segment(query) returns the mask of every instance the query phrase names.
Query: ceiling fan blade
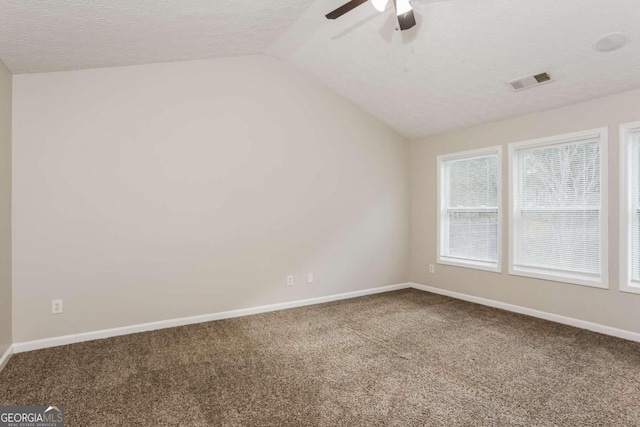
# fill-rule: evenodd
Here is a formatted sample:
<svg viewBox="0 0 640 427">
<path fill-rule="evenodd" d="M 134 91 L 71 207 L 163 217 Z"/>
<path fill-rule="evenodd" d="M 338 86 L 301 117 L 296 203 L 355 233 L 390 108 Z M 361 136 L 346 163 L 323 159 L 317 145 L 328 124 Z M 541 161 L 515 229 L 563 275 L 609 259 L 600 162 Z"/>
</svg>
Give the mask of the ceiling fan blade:
<svg viewBox="0 0 640 427">
<path fill-rule="evenodd" d="M 326 19 L 336 19 L 357 7 L 364 3 L 365 3 L 369 0 L 352 0 L 347 3 L 343 5 L 326 15 Z"/>
<path fill-rule="evenodd" d="M 416 22 L 413 10 L 409 10 L 409 11 L 403 14 L 397 16 L 400 30 L 406 30 L 411 28 L 416 25 Z"/>
</svg>

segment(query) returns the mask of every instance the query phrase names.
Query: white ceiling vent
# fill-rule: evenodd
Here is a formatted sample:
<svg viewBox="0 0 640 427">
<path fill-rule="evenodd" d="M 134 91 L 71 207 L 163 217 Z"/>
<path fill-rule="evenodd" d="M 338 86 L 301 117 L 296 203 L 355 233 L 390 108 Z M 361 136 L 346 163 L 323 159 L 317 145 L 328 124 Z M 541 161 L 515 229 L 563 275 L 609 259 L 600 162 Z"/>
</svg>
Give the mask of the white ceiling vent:
<svg viewBox="0 0 640 427">
<path fill-rule="evenodd" d="M 538 74 L 522 77 L 508 82 L 508 84 L 514 91 L 518 91 L 526 89 L 554 81 L 548 72 L 544 72 Z"/>
</svg>

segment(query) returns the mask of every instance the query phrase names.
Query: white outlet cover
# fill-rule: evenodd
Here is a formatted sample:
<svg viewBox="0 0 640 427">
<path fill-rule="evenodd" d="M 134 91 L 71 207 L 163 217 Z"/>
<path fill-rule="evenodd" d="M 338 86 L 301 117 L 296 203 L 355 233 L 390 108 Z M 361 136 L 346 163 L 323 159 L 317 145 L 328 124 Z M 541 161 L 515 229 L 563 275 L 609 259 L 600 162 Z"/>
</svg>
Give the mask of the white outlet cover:
<svg viewBox="0 0 640 427">
<path fill-rule="evenodd" d="M 52 300 L 52 314 L 61 314 L 63 311 L 63 300 Z"/>
<path fill-rule="evenodd" d="M 313 273 L 311 272 L 309 273 L 308 274 L 307 280 L 309 284 L 312 284 L 313 282 Z"/>
<path fill-rule="evenodd" d="M 294 282 L 294 277 L 293 275 L 289 275 L 288 277 L 287 275 L 287 285 L 289 286 L 293 286 Z"/>
</svg>

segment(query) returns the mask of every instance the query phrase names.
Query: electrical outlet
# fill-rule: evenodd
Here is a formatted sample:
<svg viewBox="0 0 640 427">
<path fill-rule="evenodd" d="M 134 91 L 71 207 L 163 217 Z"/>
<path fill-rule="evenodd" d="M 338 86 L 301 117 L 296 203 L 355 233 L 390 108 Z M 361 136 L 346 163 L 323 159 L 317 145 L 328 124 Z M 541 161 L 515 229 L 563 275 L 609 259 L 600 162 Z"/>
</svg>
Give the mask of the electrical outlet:
<svg viewBox="0 0 640 427">
<path fill-rule="evenodd" d="M 313 273 L 311 272 L 309 272 L 307 278 L 307 280 L 308 284 L 312 284 L 313 282 Z"/>
<path fill-rule="evenodd" d="M 63 313 L 63 300 L 59 299 L 61 300 L 52 300 L 52 314 L 59 314 Z"/>
<path fill-rule="evenodd" d="M 289 275 L 288 277 L 287 275 L 287 286 L 293 286 L 294 284 L 294 277 L 293 275 Z"/>
<path fill-rule="evenodd" d="M 435 268 L 433 264 L 430 264 L 429 267 L 429 273 L 433 273 L 435 272 Z"/>
</svg>

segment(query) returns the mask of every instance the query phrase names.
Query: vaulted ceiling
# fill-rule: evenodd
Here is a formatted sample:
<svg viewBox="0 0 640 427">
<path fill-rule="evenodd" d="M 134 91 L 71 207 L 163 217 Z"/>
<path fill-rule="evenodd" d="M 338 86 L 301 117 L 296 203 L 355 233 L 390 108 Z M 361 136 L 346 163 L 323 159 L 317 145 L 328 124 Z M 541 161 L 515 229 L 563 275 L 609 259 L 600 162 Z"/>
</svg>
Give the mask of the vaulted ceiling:
<svg viewBox="0 0 640 427">
<path fill-rule="evenodd" d="M 32 73 L 112 66 L 165 62 L 262 53 L 301 16 L 314 0 L 73 0 L 0 0 L 0 57 L 13 73 Z"/>
<path fill-rule="evenodd" d="M 419 25 L 408 31 L 397 33 L 391 9 L 382 14 L 366 3 L 336 21 L 327 21 L 323 15 L 347 0 L 39 0 L 7 0 L 0 3 L 0 57 L 15 74 L 265 53 L 290 62 L 409 138 L 418 138 L 457 128 L 554 107 L 640 87 L 640 1 L 632 0 L 452 0 L 444 1 L 412 0 Z M 533 89 L 513 93 L 505 81 L 547 70 L 556 81 Z M 624 48 L 606 54 L 592 49 L 598 37 L 611 32 L 625 32 L 630 41 Z"/>
</svg>

